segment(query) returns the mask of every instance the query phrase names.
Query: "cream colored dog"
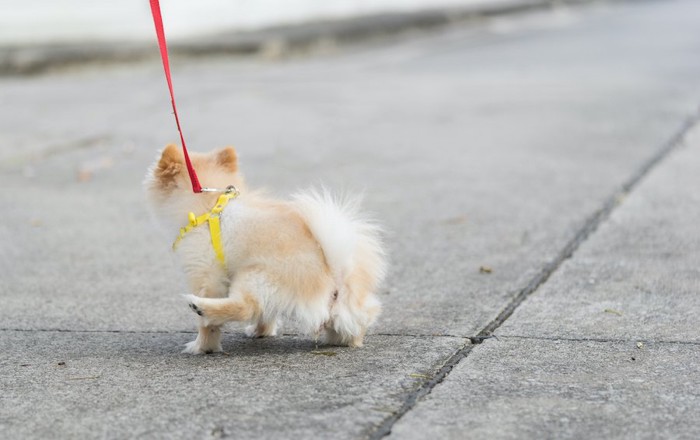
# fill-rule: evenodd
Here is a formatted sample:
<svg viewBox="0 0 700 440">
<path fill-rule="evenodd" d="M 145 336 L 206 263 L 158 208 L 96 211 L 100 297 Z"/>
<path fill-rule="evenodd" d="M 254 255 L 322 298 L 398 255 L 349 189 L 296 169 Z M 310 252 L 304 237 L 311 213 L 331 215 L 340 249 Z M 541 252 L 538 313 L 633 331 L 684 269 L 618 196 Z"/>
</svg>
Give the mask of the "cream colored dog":
<svg viewBox="0 0 700 440">
<path fill-rule="evenodd" d="M 381 307 L 375 293 L 386 272 L 386 262 L 377 227 L 358 216 L 357 202 L 340 203 L 326 192 L 309 191 L 296 194 L 290 201 L 275 200 L 247 190 L 238 169 L 237 154 L 231 146 L 210 154 L 192 154 L 191 159 L 203 186 L 217 188 L 233 185 L 240 191 L 240 196 L 230 201 L 220 215 L 224 264 L 217 260 L 208 227 L 204 225 L 194 228 L 183 237 L 176 251 L 181 260 L 193 294 L 187 296 L 192 309 L 201 316 L 198 337 L 186 346 L 185 352 L 195 354 L 221 351 L 221 326 L 228 321 L 246 321 L 251 323 L 245 333 L 252 337 L 275 336 L 279 318 L 286 316 L 296 320 L 305 331 L 316 337 L 323 335 L 326 343 L 361 347 L 367 329 L 377 318 Z M 192 193 L 182 153 L 176 145 L 168 145 L 148 173 L 144 184 L 153 213 L 174 239 L 180 229 L 188 223 L 188 212 L 198 215 L 211 211 L 220 193 Z"/>
</svg>

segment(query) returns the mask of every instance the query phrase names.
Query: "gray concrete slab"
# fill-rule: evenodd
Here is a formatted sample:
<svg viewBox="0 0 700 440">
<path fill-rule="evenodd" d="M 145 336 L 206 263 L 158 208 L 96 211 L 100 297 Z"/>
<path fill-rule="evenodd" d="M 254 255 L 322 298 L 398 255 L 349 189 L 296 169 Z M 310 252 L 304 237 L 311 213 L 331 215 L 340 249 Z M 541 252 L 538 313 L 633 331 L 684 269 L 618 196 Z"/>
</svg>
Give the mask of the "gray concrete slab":
<svg viewBox="0 0 700 440">
<path fill-rule="evenodd" d="M 700 371 L 695 366 L 699 346 L 697 321 L 700 235 L 697 230 L 699 169 L 700 161 L 700 132 L 696 126 L 677 149 L 640 182 L 629 195 L 621 199 L 611 215 L 542 286 L 527 299 L 483 345 L 476 346 L 448 376 L 392 427 L 392 438 L 423 438 L 427 435 L 450 438 L 696 438 L 700 432 L 696 418 L 700 397 L 694 384 L 700 380 Z"/>
<path fill-rule="evenodd" d="M 315 347 L 312 341 L 288 337 L 257 340 L 227 337 L 222 344 L 229 354 L 196 357 L 178 353 L 178 347 L 191 339 L 195 334 L 168 333 L 4 332 L 0 333 L 0 382 L 2 386 L 0 426 L 5 438 L 217 438 L 225 435 L 234 438 L 298 438 L 331 437 L 340 439 L 361 437 L 402 403 L 402 396 L 422 383 L 441 366 L 442 352 L 454 350 L 466 342 L 458 338 L 424 338 L 371 336 L 366 349 Z"/>
<path fill-rule="evenodd" d="M 367 189 L 367 205 L 387 226 L 393 268 L 384 292 L 385 313 L 376 330 L 385 333 L 474 335 L 492 319 L 506 302 L 552 259 L 592 212 L 671 135 L 694 108 L 693 91 L 700 91 L 700 62 L 695 54 L 695 2 L 673 2 L 670 8 L 651 3 L 606 9 L 583 9 L 566 16 L 546 14 L 475 30 L 457 30 L 420 40 L 314 59 L 271 64 L 208 61 L 176 66 L 175 81 L 186 133 L 194 150 L 235 143 L 241 152 L 244 170 L 252 183 L 282 194 L 319 181 L 336 188 Z M 5 328 L 31 328 L 189 330 L 177 294 L 184 288 L 167 255 L 170 238 L 159 242 L 148 225 L 139 184 L 156 148 L 176 138 L 158 65 L 110 71 L 94 70 L 41 78 L 2 80 L 0 98 L 6 104 L 2 120 L 3 146 L 2 200 L 10 217 L 37 221 L 13 221 L 4 226 L 9 237 L 5 255 L 16 262 L 1 287 L 6 306 L 0 312 Z M 629 31 L 639 23 L 675 32 L 641 33 L 630 43 Z M 34 159 L 17 158 L 16 140 L 35 148 Z M 81 183 L 75 178 L 82 169 L 93 170 L 93 178 Z M 530 65 L 514 55 L 522 52 L 535 55 Z M 478 273 L 482 264 L 494 268 L 490 275 Z M 113 313 L 114 306 L 131 310 L 128 314 Z"/>
<path fill-rule="evenodd" d="M 407 439 L 442 438 L 466 439 L 581 438 L 697 438 L 700 434 L 697 415 L 700 410 L 700 391 L 696 385 L 700 380 L 700 351 L 697 344 L 647 344 L 640 350 L 633 342 L 557 341 L 503 337 L 498 340 L 491 339 L 476 347 L 431 394 L 393 428 L 390 438 Z"/>
<path fill-rule="evenodd" d="M 516 335 L 541 337 L 626 339 L 681 341 L 700 343 L 700 230 L 698 224 L 700 210 L 700 129 L 696 129 L 686 140 L 686 144 L 643 181 L 639 187 L 623 200 L 611 217 L 590 240 L 583 244 L 572 259 L 564 264 L 539 291 L 532 295 L 495 334 L 502 335 Z"/>
<path fill-rule="evenodd" d="M 139 183 L 156 150 L 176 136 L 159 65 L 77 71 L 44 77 L 0 80 L 0 203 L 7 221 L 0 222 L 0 337 L 3 390 L 0 423 L 19 436 L 63 436 L 216 436 L 223 432 L 236 437 L 367 437 L 440 374 L 464 339 L 436 335 L 476 335 L 560 252 L 604 201 L 645 164 L 696 109 L 700 86 L 697 27 L 698 2 L 680 1 L 638 3 L 499 19 L 479 28 L 457 29 L 412 41 L 377 44 L 358 50 L 278 63 L 204 59 L 175 65 L 175 86 L 188 144 L 197 151 L 235 143 L 250 183 L 283 195 L 317 181 L 341 189 L 366 189 L 366 205 L 388 228 L 387 240 L 393 259 L 389 280 L 381 293 L 385 312 L 362 350 L 339 350 L 335 356 L 312 355 L 313 343 L 290 335 L 274 341 L 242 341 L 239 333 L 227 334 L 224 346 L 232 355 L 194 358 L 178 354 L 182 344 L 193 337 L 194 318 L 179 298 L 185 286 L 169 251 L 171 237 L 160 237 L 148 219 Z M 596 372 L 623 388 L 630 385 L 613 373 L 623 358 L 595 358 L 595 353 L 619 354 L 636 340 L 589 346 L 579 358 L 573 343 L 533 345 L 515 337 L 497 350 L 490 340 L 471 354 L 490 349 L 487 365 L 499 374 L 504 387 L 518 378 L 519 365 L 541 371 L 574 371 L 580 358 L 582 374 L 568 378 L 583 402 L 598 402 L 600 386 Z M 657 397 L 640 392 L 630 411 L 619 410 L 623 422 L 645 414 L 642 425 L 673 434 L 670 418 L 696 410 L 697 396 L 681 381 L 696 377 L 694 345 L 658 345 L 659 355 L 639 371 L 640 377 L 673 389 L 666 409 L 657 411 Z M 434 393 L 399 423 L 431 424 L 421 407 L 441 404 L 439 389 L 461 394 L 459 405 L 447 402 L 446 416 L 472 404 L 471 390 L 456 382 L 470 354 Z M 548 399 L 513 397 L 502 405 L 542 414 L 554 406 Z M 613 433 L 617 419 L 609 413 L 599 433 Z M 500 390 L 482 387 L 482 406 Z M 532 431 L 556 432 L 557 426 L 533 423 Z M 572 417 L 572 426 L 588 429 L 588 421 Z M 678 432 L 694 434 L 693 426 L 681 423 Z M 502 422 L 483 413 L 488 423 L 498 428 Z M 479 367 L 478 374 L 488 384 L 489 370 Z M 490 274 L 478 272 L 483 265 L 493 268 Z"/>
</svg>

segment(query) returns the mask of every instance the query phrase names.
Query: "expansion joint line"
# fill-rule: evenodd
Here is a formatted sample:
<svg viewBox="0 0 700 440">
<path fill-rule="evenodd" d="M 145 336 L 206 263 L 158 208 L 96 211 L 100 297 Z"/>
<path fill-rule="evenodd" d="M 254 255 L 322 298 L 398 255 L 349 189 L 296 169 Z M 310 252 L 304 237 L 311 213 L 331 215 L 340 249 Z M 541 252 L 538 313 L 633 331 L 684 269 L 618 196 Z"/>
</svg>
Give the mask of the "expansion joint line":
<svg viewBox="0 0 700 440">
<path fill-rule="evenodd" d="M 412 410 L 420 399 L 427 395 L 450 374 L 453 368 L 467 356 L 475 346 L 492 337 L 494 331 L 500 327 L 528 297 L 547 281 L 550 277 L 580 246 L 607 219 L 628 193 L 637 187 L 640 181 L 682 144 L 683 139 L 700 120 L 700 107 L 694 113 L 686 118 L 680 126 L 666 142 L 662 144 L 655 154 L 641 165 L 622 186 L 611 194 L 598 210 L 588 217 L 580 229 L 551 262 L 547 263 L 537 275 L 531 279 L 529 283 L 514 296 L 500 313 L 474 337 L 469 338 L 471 342 L 464 345 L 448 358 L 434 376 L 425 382 L 417 389 L 408 394 L 400 408 L 394 413 L 388 417 L 369 434 L 369 438 L 373 440 L 379 440 L 391 434 L 392 427 L 405 415 Z"/>
<path fill-rule="evenodd" d="M 586 337 L 558 337 L 536 336 L 514 335 L 501 335 L 495 339 L 518 339 L 536 341 L 571 342 L 580 342 L 607 343 L 632 344 L 641 343 L 647 345 L 683 345 L 700 346 L 700 341 L 689 341 L 660 339 L 638 338 L 608 338 Z"/>
</svg>

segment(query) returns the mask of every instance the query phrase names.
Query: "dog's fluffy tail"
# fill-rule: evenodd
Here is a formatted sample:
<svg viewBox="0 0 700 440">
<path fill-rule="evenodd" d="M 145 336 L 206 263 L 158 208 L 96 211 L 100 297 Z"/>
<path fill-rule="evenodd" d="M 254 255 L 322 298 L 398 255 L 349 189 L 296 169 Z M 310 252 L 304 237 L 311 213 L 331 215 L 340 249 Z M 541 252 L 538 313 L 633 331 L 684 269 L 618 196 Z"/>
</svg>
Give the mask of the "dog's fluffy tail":
<svg viewBox="0 0 700 440">
<path fill-rule="evenodd" d="M 370 290 L 376 289 L 385 276 L 387 264 L 380 236 L 380 228 L 368 219 L 362 217 L 359 211 L 361 197 L 336 198 L 325 188 L 321 190 L 307 190 L 293 195 L 294 205 L 307 224 L 311 232 L 319 243 L 325 255 L 327 263 L 338 285 L 342 286 L 347 278 L 360 269 L 368 278 Z"/>
</svg>

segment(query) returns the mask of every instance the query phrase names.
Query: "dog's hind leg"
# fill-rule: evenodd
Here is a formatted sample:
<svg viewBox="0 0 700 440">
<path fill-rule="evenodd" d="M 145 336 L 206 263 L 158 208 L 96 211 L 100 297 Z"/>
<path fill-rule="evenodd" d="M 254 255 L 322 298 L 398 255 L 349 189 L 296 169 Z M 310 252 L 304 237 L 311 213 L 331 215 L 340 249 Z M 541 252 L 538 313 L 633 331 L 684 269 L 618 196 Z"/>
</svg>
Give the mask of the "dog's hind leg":
<svg viewBox="0 0 700 440">
<path fill-rule="evenodd" d="M 202 322 L 207 326 L 219 326 L 231 321 L 249 321 L 260 315 L 260 308 L 257 300 L 251 294 L 245 293 L 228 298 L 202 298 L 192 295 L 188 295 L 189 307 L 202 318 Z"/>
<path fill-rule="evenodd" d="M 381 310 L 381 305 L 375 294 L 368 290 L 360 283 L 353 282 L 357 279 L 350 276 L 348 286 L 340 291 L 337 300 L 333 305 L 331 311 L 331 320 L 324 326 L 325 330 L 324 341 L 331 345 L 339 345 L 353 347 L 362 347 L 364 338 L 368 328 L 375 321 Z"/>
<path fill-rule="evenodd" d="M 224 298 L 204 298 L 191 295 L 187 296 L 190 308 L 201 317 L 204 326 L 219 326 L 231 321 L 249 321 L 258 320 L 262 314 L 262 308 L 259 301 L 259 297 L 266 298 L 268 286 L 261 274 L 251 271 L 237 274 L 230 287 L 228 297 Z"/>
<path fill-rule="evenodd" d="M 261 317 L 254 323 L 246 327 L 245 334 L 249 337 L 253 338 L 272 337 L 277 335 L 278 320 L 277 320 L 276 316 L 272 317 L 267 316 L 263 313 Z"/>
</svg>

